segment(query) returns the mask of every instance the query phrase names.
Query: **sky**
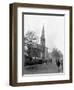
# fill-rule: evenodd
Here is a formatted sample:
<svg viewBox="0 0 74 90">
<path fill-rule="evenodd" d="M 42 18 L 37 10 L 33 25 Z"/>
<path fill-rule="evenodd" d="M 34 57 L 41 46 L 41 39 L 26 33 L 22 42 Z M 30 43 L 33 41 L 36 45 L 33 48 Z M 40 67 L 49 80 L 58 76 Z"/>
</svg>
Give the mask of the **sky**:
<svg viewBox="0 0 74 90">
<path fill-rule="evenodd" d="M 42 29 L 44 25 L 45 35 L 45 40 L 46 44 L 45 42 L 46 46 L 47 47 L 48 47 L 49 52 L 54 48 L 58 48 L 64 55 L 64 34 L 65 36 L 64 31 L 64 16 L 53 16 L 49 15 L 51 16 L 41 15 L 24 15 L 24 35 L 25 35 L 27 31 L 34 31 L 40 39 L 42 31 Z"/>
</svg>

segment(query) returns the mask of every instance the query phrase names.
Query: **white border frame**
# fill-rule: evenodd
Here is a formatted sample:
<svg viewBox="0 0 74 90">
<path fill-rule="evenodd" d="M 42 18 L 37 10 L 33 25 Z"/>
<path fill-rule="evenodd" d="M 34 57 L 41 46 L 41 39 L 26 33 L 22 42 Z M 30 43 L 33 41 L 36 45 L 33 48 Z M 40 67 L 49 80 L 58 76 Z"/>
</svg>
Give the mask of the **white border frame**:
<svg viewBox="0 0 74 90">
<path fill-rule="evenodd" d="M 70 68 L 69 63 L 69 43 L 68 45 L 69 41 L 69 10 L 61 10 L 49 9 L 45 9 L 31 8 L 25 8 L 19 7 L 17 10 L 17 21 L 18 19 L 17 26 L 17 32 L 18 30 L 17 36 L 18 40 L 16 41 L 18 42 L 17 45 L 18 45 L 17 48 L 18 52 L 17 53 L 17 82 L 27 82 L 42 81 L 49 81 L 64 80 L 69 80 L 69 66 Z M 59 74 L 54 73 L 56 74 L 42 74 L 44 75 L 40 74 L 28 75 L 26 75 L 22 77 L 22 59 L 21 61 L 22 57 L 22 12 L 26 12 L 39 13 L 46 13 L 61 14 L 65 14 L 65 63 L 64 74 L 59 73 Z"/>
</svg>

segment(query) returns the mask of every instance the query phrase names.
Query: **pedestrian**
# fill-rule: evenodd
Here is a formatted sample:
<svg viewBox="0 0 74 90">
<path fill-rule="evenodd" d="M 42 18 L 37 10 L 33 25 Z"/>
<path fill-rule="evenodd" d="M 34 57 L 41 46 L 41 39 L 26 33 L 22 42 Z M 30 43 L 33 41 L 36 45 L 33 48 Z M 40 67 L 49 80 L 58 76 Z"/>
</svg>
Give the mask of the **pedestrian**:
<svg viewBox="0 0 74 90">
<path fill-rule="evenodd" d="M 58 72 L 60 72 L 59 66 L 60 68 L 60 63 L 59 59 L 56 59 L 56 64 L 58 68 Z"/>
</svg>

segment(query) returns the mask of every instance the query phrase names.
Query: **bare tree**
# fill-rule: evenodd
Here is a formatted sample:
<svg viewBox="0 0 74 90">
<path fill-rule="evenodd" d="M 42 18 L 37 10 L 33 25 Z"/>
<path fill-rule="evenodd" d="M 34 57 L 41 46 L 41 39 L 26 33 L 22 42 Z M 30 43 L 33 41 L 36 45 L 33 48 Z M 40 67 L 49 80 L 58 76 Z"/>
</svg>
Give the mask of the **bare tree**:
<svg viewBox="0 0 74 90">
<path fill-rule="evenodd" d="M 32 60 L 33 50 L 33 46 L 37 44 L 38 44 L 38 37 L 35 32 L 31 31 L 28 31 L 24 37 L 24 45 L 27 46 L 28 49 L 27 52 L 30 59 L 31 62 Z M 35 54 L 36 54 L 36 53 L 35 52 Z"/>
<path fill-rule="evenodd" d="M 38 37 L 35 32 L 31 31 L 28 31 L 24 37 L 24 40 L 25 44 L 31 44 L 29 45 L 33 44 L 31 45 L 36 44 L 38 43 Z"/>
<path fill-rule="evenodd" d="M 61 51 L 55 48 L 53 48 L 52 55 L 55 59 L 58 59 L 63 57 L 63 55 Z"/>
</svg>

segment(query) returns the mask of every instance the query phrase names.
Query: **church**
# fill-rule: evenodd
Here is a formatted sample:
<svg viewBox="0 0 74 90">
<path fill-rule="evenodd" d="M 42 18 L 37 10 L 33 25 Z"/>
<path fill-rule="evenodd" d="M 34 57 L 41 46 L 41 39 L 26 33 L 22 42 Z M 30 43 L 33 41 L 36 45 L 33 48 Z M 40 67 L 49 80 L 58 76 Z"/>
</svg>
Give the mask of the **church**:
<svg viewBox="0 0 74 90">
<path fill-rule="evenodd" d="M 33 60 L 43 60 L 41 61 L 49 60 L 49 56 L 48 49 L 45 44 L 45 40 L 46 42 L 45 37 L 45 33 L 44 26 L 43 26 L 41 35 L 40 40 L 40 44 L 36 44 L 31 46 L 32 50 L 31 51 L 31 55 L 29 56 L 31 56 Z"/>
<path fill-rule="evenodd" d="M 35 44 L 37 45 L 33 46 L 34 49 L 38 51 L 37 58 L 44 60 L 42 61 L 49 59 L 48 49 L 45 44 L 45 32 L 44 27 L 43 25 L 42 32 L 40 39 L 40 44 Z"/>
</svg>

